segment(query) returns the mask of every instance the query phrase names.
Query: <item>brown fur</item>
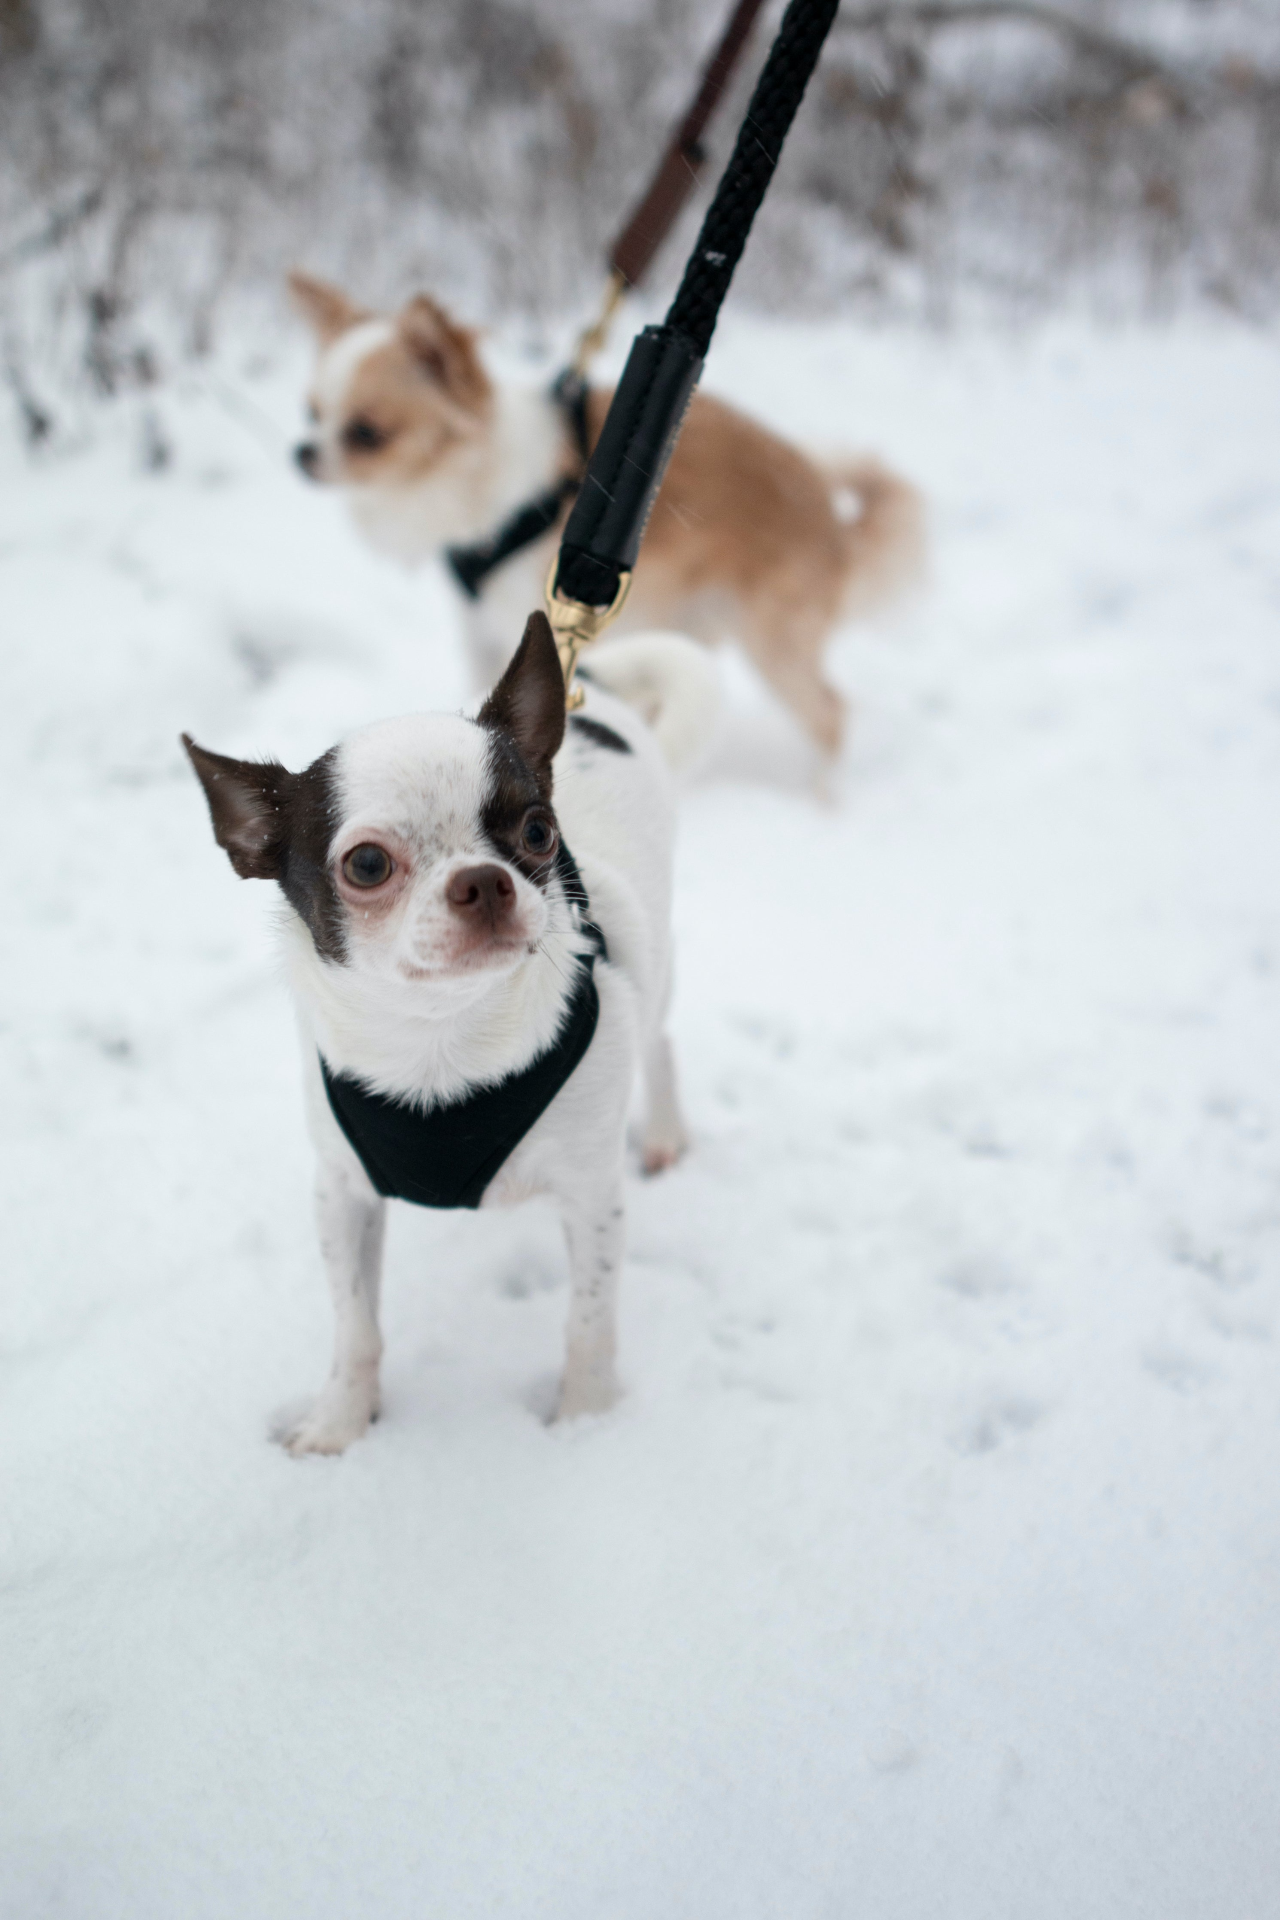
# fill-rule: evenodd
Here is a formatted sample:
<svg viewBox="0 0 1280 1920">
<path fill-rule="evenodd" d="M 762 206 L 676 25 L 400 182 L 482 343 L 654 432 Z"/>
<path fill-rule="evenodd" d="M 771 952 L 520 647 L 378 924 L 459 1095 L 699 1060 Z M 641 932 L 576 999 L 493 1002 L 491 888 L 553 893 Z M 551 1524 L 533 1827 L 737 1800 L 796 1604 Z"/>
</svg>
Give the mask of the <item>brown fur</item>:
<svg viewBox="0 0 1280 1920">
<path fill-rule="evenodd" d="M 372 316 L 369 310 L 360 308 L 341 289 L 295 269 L 286 278 L 292 300 L 298 309 L 308 320 L 321 347 L 329 345 L 352 326 Z"/>
<path fill-rule="evenodd" d="M 216 838 L 241 878 L 275 879 L 312 934 L 318 952 L 324 959 L 343 961 L 343 912 L 329 866 L 329 847 L 338 815 L 333 787 L 335 752 L 331 750 L 298 775 L 275 762 L 242 762 L 200 747 L 185 732 L 180 738 L 204 790 Z"/>
<path fill-rule="evenodd" d="M 490 733 L 489 771 L 492 784 L 481 816 L 486 835 L 502 856 L 517 866 L 533 883 L 545 889 L 554 869 L 560 830 L 554 814 L 552 762 L 564 739 L 566 723 L 563 675 L 551 628 L 544 613 L 531 614 L 518 650 L 476 718 Z M 536 814 L 550 832 L 550 840 L 532 851 L 526 842 L 525 829 L 531 816 Z"/>
<path fill-rule="evenodd" d="M 629 625 L 678 626 L 713 644 L 731 633 L 825 753 L 838 752 L 844 729 L 844 701 L 823 675 L 823 651 L 842 613 L 865 612 L 909 581 L 919 564 L 922 540 L 920 499 L 913 487 L 870 458 L 827 469 L 721 400 L 698 393 L 692 402 L 642 544 L 628 606 Z M 481 484 L 494 394 L 472 331 L 456 326 L 437 304 L 420 295 L 397 316 L 394 339 L 369 353 L 355 370 L 345 402 L 345 420 L 372 425 L 377 446 L 343 445 L 339 471 L 307 470 L 344 484 L 407 487 L 431 475 L 452 475 L 461 494 Z M 356 318 L 366 318 L 335 290 L 294 274 L 290 288 L 324 346 L 343 303 Z M 587 417 L 593 445 L 613 393 L 599 388 L 591 393 Z M 562 470 L 571 471 L 575 455 L 566 435 L 561 451 Z M 840 514 L 841 499 L 857 513 Z"/>
<path fill-rule="evenodd" d="M 652 624 L 690 624 L 715 641 L 731 630 L 766 680 L 827 754 L 839 751 L 844 727 L 844 701 L 823 675 L 822 659 L 831 632 L 854 593 L 863 611 L 910 574 L 919 546 L 919 502 L 914 490 L 873 462 L 855 463 L 833 475 L 768 430 L 711 395 L 694 398 L 649 522 L 632 588 L 633 614 Z M 863 509 L 860 518 L 842 524 L 833 496 L 839 487 L 858 493 Z M 612 393 L 603 391 L 591 395 L 592 441 L 599 432 Z"/>
</svg>

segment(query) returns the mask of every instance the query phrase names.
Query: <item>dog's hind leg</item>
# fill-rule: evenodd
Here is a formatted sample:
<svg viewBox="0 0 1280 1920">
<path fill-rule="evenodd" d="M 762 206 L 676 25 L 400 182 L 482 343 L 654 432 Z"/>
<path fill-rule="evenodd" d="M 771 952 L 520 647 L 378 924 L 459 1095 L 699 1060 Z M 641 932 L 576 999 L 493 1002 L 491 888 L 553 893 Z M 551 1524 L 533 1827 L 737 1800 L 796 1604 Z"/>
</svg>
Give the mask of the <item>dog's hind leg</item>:
<svg viewBox="0 0 1280 1920">
<path fill-rule="evenodd" d="M 829 762 L 835 762 L 843 744 L 846 720 L 846 708 L 843 696 L 823 678 L 818 660 L 775 644 L 751 649 L 752 657 L 773 689 L 796 717 Z"/>
<path fill-rule="evenodd" d="M 823 676 L 823 654 L 836 613 L 834 597 L 829 594 L 807 600 L 780 601 L 772 597 L 764 606 L 744 607 L 740 643 L 759 672 L 800 723 L 830 763 L 838 757 L 845 737 L 846 703 L 841 695 Z"/>
<path fill-rule="evenodd" d="M 608 1411 L 619 1396 L 616 1375 L 616 1297 L 625 1236 L 625 1218 L 621 1172 L 597 1190 L 587 1199 L 562 1200 L 562 1211 L 570 1263 L 571 1296 L 568 1321 L 565 1364 L 555 1419 L 561 1420 Z"/>
<path fill-rule="evenodd" d="M 320 1242 L 335 1312 L 334 1358 L 330 1378 L 312 1403 L 281 1418 L 272 1435 L 294 1456 L 312 1452 L 337 1454 L 362 1435 L 379 1410 L 379 1368 L 382 1346 L 378 1315 L 386 1204 L 366 1185 L 363 1193 L 344 1169 L 322 1161 L 316 1195 Z"/>
</svg>

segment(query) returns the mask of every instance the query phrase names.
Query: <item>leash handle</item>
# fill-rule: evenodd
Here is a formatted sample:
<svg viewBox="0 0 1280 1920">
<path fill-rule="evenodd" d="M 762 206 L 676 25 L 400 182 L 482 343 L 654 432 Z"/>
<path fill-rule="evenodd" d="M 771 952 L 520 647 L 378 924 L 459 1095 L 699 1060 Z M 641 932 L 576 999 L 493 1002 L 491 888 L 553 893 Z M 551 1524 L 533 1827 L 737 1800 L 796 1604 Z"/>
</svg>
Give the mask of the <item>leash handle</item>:
<svg viewBox="0 0 1280 1920">
<path fill-rule="evenodd" d="M 581 645 L 594 638 L 620 607 L 650 513 L 695 388 L 723 301 L 840 0 L 790 0 L 675 298 L 661 327 L 645 327 L 635 340 L 571 513 L 548 582 L 547 613 L 557 634 L 572 629 L 582 634 L 568 658 L 567 685 Z"/>
</svg>

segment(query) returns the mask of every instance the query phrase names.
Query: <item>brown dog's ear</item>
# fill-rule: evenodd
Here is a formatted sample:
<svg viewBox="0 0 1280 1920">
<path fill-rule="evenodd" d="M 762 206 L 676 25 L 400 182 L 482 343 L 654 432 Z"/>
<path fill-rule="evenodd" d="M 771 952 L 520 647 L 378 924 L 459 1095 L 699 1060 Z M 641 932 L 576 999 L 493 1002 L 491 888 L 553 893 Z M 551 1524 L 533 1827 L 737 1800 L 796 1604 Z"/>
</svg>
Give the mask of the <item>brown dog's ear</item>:
<svg viewBox="0 0 1280 1920">
<path fill-rule="evenodd" d="M 285 805 L 287 790 L 297 778 L 278 763 L 243 762 L 205 750 L 184 733 L 180 738 L 205 792 L 217 843 L 226 851 L 235 870 L 243 878 L 280 879 L 285 832 Z"/>
<path fill-rule="evenodd" d="M 397 327 L 404 344 L 423 370 L 463 408 L 478 412 L 491 396 L 491 384 L 476 349 L 477 332 L 455 324 L 442 307 L 428 296 L 418 295 L 408 302 L 397 317 Z"/>
<path fill-rule="evenodd" d="M 287 274 L 287 284 L 292 302 L 297 310 L 310 325 L 321 346 L 327 346 L 357 323 L 370 317 L 368 311 L 359 307 L 339 288 L 296 269 Z"/>
<path fill-rule="evenodd" d="M 507 733 L 539 783 L 549 794 L 551 763 L 563 742 L 566 720 L 565 683 L 550 624 L 544 612 L 531 614 L 518 650 L 478 715 L 479 724 Z"/>
</svg>

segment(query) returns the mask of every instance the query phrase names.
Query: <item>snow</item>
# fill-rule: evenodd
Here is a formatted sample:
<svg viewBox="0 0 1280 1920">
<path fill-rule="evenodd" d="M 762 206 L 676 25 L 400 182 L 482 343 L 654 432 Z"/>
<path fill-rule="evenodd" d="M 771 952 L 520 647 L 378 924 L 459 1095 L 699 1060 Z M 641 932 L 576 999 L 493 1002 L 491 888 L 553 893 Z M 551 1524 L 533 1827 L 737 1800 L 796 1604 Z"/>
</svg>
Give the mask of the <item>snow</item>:
<svg viewBox="0 0 1280 1920">
<path fill-rule="evenodd" d="M 237 882 L 216 850 L 176 736 L 301 764 L 363 719 L 464 697 L 454 609 L 440 577 L 396 573 L 286 467 L 303 363 L 226 360 L 147 402 L 174 451 L 166 472 L 139 469 L 140 402 L 122 403 L 88 442 L 37 462 L 1 453 L 5 815 L 4 1266 L 0 1905 L 15 1920 L 409 1920 L 421 1915 L 736 1920 L 1270 1917 L 1280 1873 L 1280 1519 L 1277 806 L 1280 801 L 1280 394 L 1272 339 L 1229 329 L 944 339 L 737 322 L 716 341 L 709 382 L 803 440 L 877 448 L 925 486 L 933 509 L 933 582 L 910 615 L 841 637 L 835 668 L 860 710 L 834 808 L 813 803 L 803 747 L 736 663 L 728 735 L 682 811 L 675 1025 L 696 1148 L 671 1176 L 632 1184 L 620 1408 L 605 1420 L 546 1428 L 566 1297 L 555 1219 L 537 1210 L 487 1219 L 395 1209 L 389 1243 L 385 1420 L 342 1460 L 291 1461 L 265 1439 L 269 1413 L 324 1376 L 330 1317 L 313 1238 L 293 1032 L 274 957 L 271 891 Z"/>
</svg>

